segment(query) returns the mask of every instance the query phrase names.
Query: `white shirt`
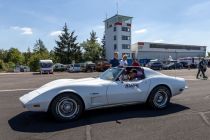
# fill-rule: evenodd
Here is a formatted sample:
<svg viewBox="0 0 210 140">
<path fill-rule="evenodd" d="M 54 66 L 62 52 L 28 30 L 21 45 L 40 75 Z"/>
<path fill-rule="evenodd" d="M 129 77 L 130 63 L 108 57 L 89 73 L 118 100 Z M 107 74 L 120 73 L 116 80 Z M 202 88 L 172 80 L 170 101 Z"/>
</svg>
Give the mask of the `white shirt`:
<svg viewBox="0 0 210 140">
<path fill-rule="evenodd" d="M 121 60 L 120 62 L 120 66 L 127 66 L 128 65 L 127 60 Z"/>
</svg>

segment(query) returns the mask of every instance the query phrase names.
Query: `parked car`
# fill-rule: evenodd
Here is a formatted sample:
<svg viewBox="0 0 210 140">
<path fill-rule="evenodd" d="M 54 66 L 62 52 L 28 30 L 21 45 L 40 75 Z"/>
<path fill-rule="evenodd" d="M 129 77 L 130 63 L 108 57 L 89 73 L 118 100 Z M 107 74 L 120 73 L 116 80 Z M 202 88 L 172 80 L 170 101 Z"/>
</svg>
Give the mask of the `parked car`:
<svg viewBox="0 0 210 140">
<path fill-rule="evenodd" d="M 167 65 L 165 65 L 164 64 L 163 69 L 169 69 L 167 70 L 176 69 L 183 69 L 183 65 L 181 63 L 175 62 L 176 63 L 171 63 Z"/>
<path fill-rule="evenodd" d="M 180 62 L 183 66 L 183 68 L 188 68 L 188 63 L 186 62 Z M 190 64 L 190 68 L 197 68 L 198 66 L 198 64 L 192 63 Z"/>
<path fill-rule="evenodd" d="M 80 72 L 81 70 L 80 64 L 73 64 L 69 65 L 69 67 L 67 69 L 68 72 Z"/>
<path fill-rule="evenodd" d="M 169 104 L 170 98 L 174 96 L 182 93 L 187 86 L 184 78 L 174 77 L 165 75 L 155 71 L 148 68 L 140 67 L 127 67 L 119 68 L 111 68 L 102 73 L 98 78 L 69 79 L 61 79 L 53 81 L 44 85 L 39 88 L 24 95 L 19 98 L 24 108 L 26 108 L 30 111 L 36 111 L 49 112 L 56 120 L 63 121 L 71 121 L 76 119 L 80 117 L 82 113 L 86 110 L 108 107 L 130 104 L 143 103 L 147 103 L 153 108 L 157 109 L 161 109 L 166 108 Z M 135 71 L 143 74 L 143 79 L 136 79 L 133 81 L 128 80 L 126 74 L 127 70 Z"/>
<path fill-rule="evenodd" d="M 111 67 L 111 64 L 106 60 L 99 60 L 101 61 L 97 61 L 96 64 L 96 69 L 95 67 L 96 71 L 104 71 Z"/>
<path fill-rule="evenodd" d="M 198 64 L 192 63 L 190 66 L 190 68 L 198 68 Z"/>
<path fill-rule="evenodd" d="M 86 61 L 88 62 L 85 62 L 84 69 L 85 72 L 91 72 L 95 71 L 96 65 L 96 64 L 90 61 Z"/>
<path fill-rule="evenodd" d="M 59 72 L 57 71 L 63 72 L 61 71 L 66 71 L 67 66 L 65 66 L 65 65 L 60 63 L 56 63 L 53 67 L 53 69 L 56 73 L 56 71 Z"/>
<path fill-rule="evenodd" d="M 22 66 L 16 66 L 14 70 L 14 72 L 30 72 L 30 67 L 21 65 Z"/>
<path fill-rule="evenodd" d="M 186 62 L 180 62 L 183 66 L 183 68 L 188 68 L 188 63 Z"/>
<path fill-rule="evenodd" d="M 162 70 L 163 68 L 163 64 L 161 62 L 157 61 L 158 62 L 149 62 L 146 66 L 154 70 Z"/>
</svg>

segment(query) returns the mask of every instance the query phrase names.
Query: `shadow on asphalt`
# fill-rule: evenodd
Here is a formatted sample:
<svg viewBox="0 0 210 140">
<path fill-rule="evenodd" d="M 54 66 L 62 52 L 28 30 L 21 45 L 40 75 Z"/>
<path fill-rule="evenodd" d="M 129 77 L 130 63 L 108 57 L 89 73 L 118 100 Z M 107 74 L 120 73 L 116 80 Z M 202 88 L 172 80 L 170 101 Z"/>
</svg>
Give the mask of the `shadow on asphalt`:
<svg viewBox="0 0 210 140">
<path fill-rule="evenodd" d="M 34 133 L 41 132 L 53 132 L 82 126 L 100 123 L 114 121 L 120 124 L 121 122 L 119 121 L 126 119 L 135 118 L 139 118 L 156 117 L 175 113 L 189 109 L 190 108 L 177 104 L 175 104 L 171 103 L 166 109 L 162 110 L 154 110 L 150 109 L 144 105 L 134 105 L 117 107 L 105 109 L 101 109 L 89 111 L 85 112 L 80 119 L 77 120 L 72 122 L 58 122 L 51 118 L 47 113 L 35 112 L 31 112 L 29 111 L 21 113 L 14 117 L 9 120 L 8 122 L 11 128 L 16 131 L 25 132 L 30 132 Z"/>
</svg>

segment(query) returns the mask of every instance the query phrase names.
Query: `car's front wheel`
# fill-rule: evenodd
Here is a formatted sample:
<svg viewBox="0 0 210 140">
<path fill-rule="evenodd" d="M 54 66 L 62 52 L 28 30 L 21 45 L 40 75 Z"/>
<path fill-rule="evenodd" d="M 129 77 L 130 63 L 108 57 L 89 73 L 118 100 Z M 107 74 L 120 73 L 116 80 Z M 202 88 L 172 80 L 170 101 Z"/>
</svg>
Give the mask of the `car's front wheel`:
<svg viewBox="0 0 210 140">
<path fill-rule="evenodd" d="M 162 109 L 166 108 L 170 101 L 170 90 L 165 86 L 160 86 L 156 87 L 152 90 L 148 100 L 149 105 L 153 108 L 156 109 Z"/>
<path fill-rule="evenodd" d="M 84 107 L 83 103 L 79 97 L 73 94 L 69 93 L 63 93 L 65 94 L 58 95 L 52 102 L 50 107 L 50 111 L 54 118 L 59 121 L 69 121 L 77 119 L 82 113 L 84 108 Z"/>
</svg>

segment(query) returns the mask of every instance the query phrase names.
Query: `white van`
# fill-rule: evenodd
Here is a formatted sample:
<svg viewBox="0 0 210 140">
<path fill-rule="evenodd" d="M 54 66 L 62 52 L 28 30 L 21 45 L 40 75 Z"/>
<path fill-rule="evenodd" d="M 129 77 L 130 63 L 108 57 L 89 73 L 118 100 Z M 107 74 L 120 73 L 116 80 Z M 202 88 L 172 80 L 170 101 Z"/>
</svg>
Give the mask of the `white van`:
<svg viewBox="0 0 210 140">
<path fill-rule="evenodd" d="M 40 73 L 42 74 L 46 73 L 51 74 L 53 74 L 53 61 L 51 60 L 41 60 L 39 61 L 40 67 Z"/>
</svg>

